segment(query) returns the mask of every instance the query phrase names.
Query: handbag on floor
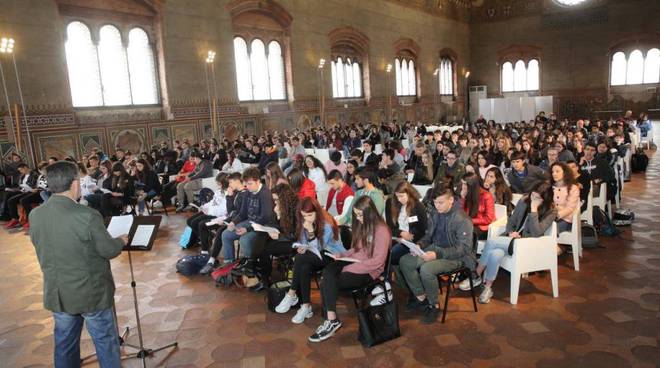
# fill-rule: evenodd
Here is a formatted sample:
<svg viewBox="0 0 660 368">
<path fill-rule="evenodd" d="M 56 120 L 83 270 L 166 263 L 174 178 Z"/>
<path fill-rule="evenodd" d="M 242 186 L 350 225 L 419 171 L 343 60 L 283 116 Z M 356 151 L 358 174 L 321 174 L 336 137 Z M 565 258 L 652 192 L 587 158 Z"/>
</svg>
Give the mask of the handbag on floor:
<svg viewBox="0 0 660 368">
<path fill-rule="evenodd" d="M 276 282 L 267 288 L 267 292 L 266 296 L 268 309 L 272 312 L 275 312 L 275 309 L 280 303 L 284 298 L 291 286 L 290 282 L 285 280 L 285 281 Z"/>
<path fill-rule="evenodd" d="M 212 278 L 215 282 L 215 287 L 221 286 L 228 287 L 232 286 L 236 282 L 232 274 L 232 270 L 238 265 L 238 261 L 234 262 L 219 268 L 212 272 L 211 275 Z"/>
<path fill-rule="evenodd" d="M 401 336 L 400 331 L 399 320 L 397 306 L 390 293 L 386 293 L 386 303 L 374 306 L 368 305 L 357 310 L 359 326 L 358 339 L 365 347 L 370 347 L 392 340 Z"/>
<path fill-rule="evenodd" d="M 178 260 L 176 264 L 176 270 L 183 275 L 187 276 L 191 276 L 199 274 L 199 271 L 208 263 L 210 256 L 209 254 L 200 254 L 196 255 L 192 255 L 186 256 Z"/>
</svg>

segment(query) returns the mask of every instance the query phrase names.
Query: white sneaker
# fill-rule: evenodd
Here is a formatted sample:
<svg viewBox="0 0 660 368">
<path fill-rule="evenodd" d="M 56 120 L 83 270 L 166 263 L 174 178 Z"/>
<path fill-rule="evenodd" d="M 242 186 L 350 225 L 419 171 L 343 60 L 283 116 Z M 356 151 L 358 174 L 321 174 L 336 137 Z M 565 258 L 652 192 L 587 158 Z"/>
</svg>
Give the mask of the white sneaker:
<svg viewBox="0 0 660 368">
<path fill-rule="evenodd" d="M 484 304 L 488 304 L 493 296 L 493 292 L 491 287 L 487 286 L 485 286 L 482 292 L 479 297 L 479 303 Z"/>
<path fill-rule="evenodd" d="M 292 318 L 291 321 L 295 324 L 300 324 L 304 322 L 306 318 L 310 318 L 314 315 L 313 314 L 312 308 L 310 304 L 303 304 Z"/>
<path fill-rule="evenodd" d="M 291 296 L 287 293 L 283 299 L 278 305 L 275 309 L 277 313 L 279 313 L 283 314 L 288 312 L 292 306 L 296 305 L 298 303 L 298 299 L 297 295 Z"/>
<path fill-rule="evenodd" d="M 459 289 L 463 291 L 469 291 L 470 289 L 470 282 L 468 278 L 466 278 L 466 279 L 460 282 L 459 285 Z M 478 277 L 476 277 L 472 279 L 472 283 L 474 288 L 482 284 L 482 280 L 481 277 L 476 276 Z"/>
<path fill-rule="evenodd" d="M 388 291 L 388 297 L 386 301 L 385 294 L 386 293 L 382 293 L 378 295 L 370 301 L 370 305 L 373 306 L 377 306 L 385 304 L 388 300 L 393 302 L 393 295 L 391 291 Z"/>
<path fill-rule="evenodd" d="M 372 290 L 371 294 L 374 295 L 383 294 L 383 289 L 381 285 L 379 284 Z M 385 284 L 386 290 L 389 291 L 391 290 L 391 286 L 390 282 L 386 281 Z"/>
</svg>

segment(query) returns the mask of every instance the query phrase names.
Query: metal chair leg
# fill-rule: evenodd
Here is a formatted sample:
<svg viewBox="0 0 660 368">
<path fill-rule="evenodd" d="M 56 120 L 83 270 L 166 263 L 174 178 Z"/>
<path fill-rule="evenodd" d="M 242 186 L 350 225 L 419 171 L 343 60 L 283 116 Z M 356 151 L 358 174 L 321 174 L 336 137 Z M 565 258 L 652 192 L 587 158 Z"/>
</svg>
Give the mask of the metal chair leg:
<svg viewBox="0 0 660 368">
<path fill-rule="evenodd" d="M 448 305 L 449 297 L 450 299 L 451 285 L 451 277 L 448 278 L 447 287 L 447 291 L 446 293 L 444 305 L 442 318 L 441 322 L 444 324 L 445 322 Z"/>
<path fill-rule="evenodd" d="M 469 270 L 467 270 L 467 276 L 469 279 L 471 296 L 473 301 L 474 311 L 478 313 L 476 300 L 475 296 L 475 293 L 473 285 L 472 272 Z"/>
</svg>

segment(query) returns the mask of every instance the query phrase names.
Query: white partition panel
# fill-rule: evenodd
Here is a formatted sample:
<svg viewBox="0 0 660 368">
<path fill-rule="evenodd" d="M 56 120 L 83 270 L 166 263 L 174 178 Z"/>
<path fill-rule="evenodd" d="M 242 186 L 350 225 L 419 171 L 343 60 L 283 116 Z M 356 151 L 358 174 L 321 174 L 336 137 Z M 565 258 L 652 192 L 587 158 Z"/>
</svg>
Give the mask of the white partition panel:
<svg viewBox="0 0 660 368">
<path fill-rule="evenodd" d="M 507 107 L 506 100 L 502 98 L 496 98 L 498 99 L 493 99 L 493 120 L 494 120 L 499 123 L 506 123 L 507 121 Z"/>
<path fill-rule="evenodd" d="M 493 115 L 492 104 L 493 99 L 489 99 L 485 98 L 487 99 L 480 99 L 479 102 L 479 115 L 483 115 L 484 119 L 489 120 L 493 119 Z"/>
<path fill-rule="evenodd" d="M 505 98 L 507 109 L 507 115 L 506 121 L 510 122 L 521 121 L 521 97 L 508 97 Z"/>
<path fill-rule="evenodd" d="M 545 111 L 547 117 L 551 111 L 552 113 L 553 111 L 553 97 L 551 96 L 538 96 L 534 98 L 536 99 L 535 100 L 536 111 L 537 115 L 540 111 Z"/>
<path fill-rule="evenodd" d="M 536 115 L 535 97 L 520 97 L 521 107 L 521 117 L 526 121 L 535 119 Z"/>
</svg>

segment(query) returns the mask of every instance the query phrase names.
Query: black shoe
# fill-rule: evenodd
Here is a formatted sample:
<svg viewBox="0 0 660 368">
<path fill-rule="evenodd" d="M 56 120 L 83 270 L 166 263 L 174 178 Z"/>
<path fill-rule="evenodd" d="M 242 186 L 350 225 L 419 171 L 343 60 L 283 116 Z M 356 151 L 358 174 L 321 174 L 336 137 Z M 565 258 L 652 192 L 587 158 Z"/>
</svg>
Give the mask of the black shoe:
<svg viewBox="0 0 660 368">
<path fill-rule="evenodd" d="M 426 298 L 422 301 L 413 296 L 408 302 L 404 308 L 408 311 L 424 311 L 427 306 L 428 306 L 428 302 Z"/>
<path fill-rule="evenodd" d="M 249 263 L 250 259 L 248 258 L 241 258 L 238 262 L 236 266 L 235 265 L 234 270 L 238 270 L 242 271 L 246 266 Z"/>
<path fill-rule="evenodd" d="M 337 319 L 332 321 L 328 320 L 325 320 L 322 325 L 318 327 L 315 333 L 309 337 L 309 342 L 320 342 L 325 340 L 333 336 L 336 331 L 342 326 L 341 322 Z"/>
<path fill-rule="evenodd" d="M 208 263 L 200 270 L 199 274 L 202 275 L 207 275 L 213 272 L 215 265 L 218 262 L 210 262 L 212 263 Z"/>
<path fill-rule="evenodd" d="M 252 292 L 254 292 L 256 293 L 261 291 L 265 289 L 265 285 L 261 282 L 258 282 L 258 283 L 248 289 Z"/>
<path fill-rule="evenodd" d="M 421 319 L 421 323 L 424 324 L 431 324 L 436 322 L 439 314 L 439 308 L 437 308 L 433 305 L 427 305 L 426 309 L 424 310 L 424 314 Z"/>
</svg>

